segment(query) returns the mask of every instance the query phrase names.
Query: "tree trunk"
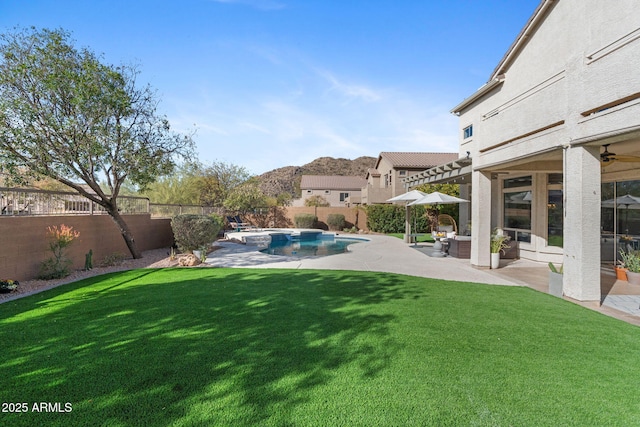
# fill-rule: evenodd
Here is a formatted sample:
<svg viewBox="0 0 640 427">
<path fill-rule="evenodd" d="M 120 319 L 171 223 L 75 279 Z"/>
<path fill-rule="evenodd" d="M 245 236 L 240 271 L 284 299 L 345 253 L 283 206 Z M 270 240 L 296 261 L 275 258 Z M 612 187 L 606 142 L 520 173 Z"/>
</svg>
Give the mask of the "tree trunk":
<svg viewBox="0 0 640 427">
<path fill-rule="evenodd" d="M 117 209 L 112 210 L 107 210 L 112 219 L 115 223 L 120 231 L 125 242 L 131 254 L 134 259 L 138 259 L 142 258 L 142 253 L 138 248 L 133 236 L 129 228 L 124 219 L 120 214 Z"/>
</svg>

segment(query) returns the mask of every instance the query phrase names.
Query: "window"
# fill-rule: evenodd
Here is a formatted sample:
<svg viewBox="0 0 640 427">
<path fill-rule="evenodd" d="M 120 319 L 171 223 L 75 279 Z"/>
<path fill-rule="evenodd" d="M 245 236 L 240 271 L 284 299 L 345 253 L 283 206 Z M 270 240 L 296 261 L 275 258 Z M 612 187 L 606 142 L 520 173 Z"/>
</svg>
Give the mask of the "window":
<svg viewBox="0 0 640 427">
<path fill-rule="evenodd" d="M 471 138 L 473 135 L 473 125 L 470 125 L 463 129 L 463 138 L 466 139 Z"/>
<path fill-rule="evenodd" d="M 340 193 L 340 202 L 342 202 L 346 201 L 349 197 L 349 193 Z"/>
<path fill-rule="evenodd" d="M 547 202 L 547 216 L 548 238 L 548 246 L 552 246 L 563 247 L 563 193 L 561 189 L 548 189 Z"/>
<path fill-rule="evenodd" d="M 524 242 L 531 242 L 532 194 L 531 188 L 532 182 L 532 176 L 526 176 L 509 179 L 505 179 L 503 183 L 503 222 L 505 230 L 514 240 Z M 519 189 L 516 191 L 508 191 L 515 188 Z"/>
<path fill-rule="evenodd" d="M 388 173 L 387 175 L 386 173 L 384 176 L 384 184 L 385 188 L 389 186 L 390 182 Z"/>
<path fill-rule="evenodd" d="M 407 172 L 406 170 L 401 170 L 397 173 L 399 173 L 399 176 L 404 177 L 402 176 L 406 176 Z"/>
</svg>

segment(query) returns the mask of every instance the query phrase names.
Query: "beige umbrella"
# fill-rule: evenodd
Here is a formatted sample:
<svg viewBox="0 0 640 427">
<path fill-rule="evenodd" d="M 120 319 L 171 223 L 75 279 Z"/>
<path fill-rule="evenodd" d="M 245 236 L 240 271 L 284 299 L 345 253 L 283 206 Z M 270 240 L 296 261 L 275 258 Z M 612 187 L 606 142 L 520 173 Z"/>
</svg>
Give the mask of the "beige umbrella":
<svg viewBox="0 0 640 427">
<path fill-rule="evenodd" d="M 399 195 L 387 200 L 387 202 L 396 202 L 403 201 L 407 202 L 405 205 L 405 242 L 409 243 L 410 239 L 411 231 L 411 227 L 410 218 L 411 220 L 410 210 L 408 206 L 409 202 L 417 200 L 425 196 L 427 194 L 418 190 L 412 190 L 410 191 Z"/>
</svg>

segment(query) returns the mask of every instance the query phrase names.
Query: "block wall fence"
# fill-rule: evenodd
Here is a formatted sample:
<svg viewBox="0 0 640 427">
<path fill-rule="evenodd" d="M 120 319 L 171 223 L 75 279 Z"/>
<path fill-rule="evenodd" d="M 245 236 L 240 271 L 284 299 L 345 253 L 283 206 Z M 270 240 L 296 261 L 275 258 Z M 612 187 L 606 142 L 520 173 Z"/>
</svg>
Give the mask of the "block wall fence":
<svg viewBox="0 0 640 427">
<path fill-rule="evenodd" d="M 345 217 L 345 222 L 347 223 L 346 227 L 356 226 L 359 230 L 368 231 L 366 211 L 364 209 L 355 207 L 288 207 L 286 216 L 290 220 L 291 224 L 294 224 L 295 215 L 303 213 L 308 214 L 312 214 L 318 217 L 318 223 L 326 225 L 329 214 L 343 214 Z"/>
<path fill-rule="evenodd" d="M 84 269 L 85 255 L 91 248 L 93 252 L 93 261 L 96 266 L 107 256 L 117 253 L 123 254 L 126 258 L 130 258 L 130 253 L 116 225 L 108 215 L 77 215 L 73 216 L 0 216 L 0 279 L 28 280 L 37 277 L 41 263 L 52 255 L 48 245 L 47 228 L 64 224 L 80 232 L 80 236 L 72 243 L 67 252 L 73 263 L 72 269 Z M 124 215 L 125 220 L 129 226 L 139 247 L 143 251 L 171 246 L 174 237 L 170 225 L 170 219 L 153 219 L 147 214 L 140 215 Z"/>
<path fill-rule="evenodd" d="M 85 254 L 92 249 L 94 266 L 98 266 L 104 258 L 117 253 L 129 259 L 130 253 L 116 225 L 108 215 L 71 215 L 67 216 L 0 216 L 0 279 L 28 280 L 36 278 L 42 262 L 53 255 L 48 247 L 47 227 L 64 225 L 72 227 L 81 234 L 66 251 L 73 264 L 71 268 L 75 270 L 84 268 Z M 140 250 L 144 251 L 161 248 L 169 248 L 173 242 L 173 234 L 169 218 L 152 218 L 147 214 L 123 215 L 131 230 Z M 348 227 L 354 225 L 363 230 L 367 230 L 366 224 L 367 220 L 365 210 L 353 207 L 288 207 L 286 213 L 289 224 L 275 224 L 276 227 L 293 227 L 295 214 L 308 213 L 316 215 L 321 226 L 326 224 L 328 215 L 334 213 L 343 214 Z"/>
</svg>

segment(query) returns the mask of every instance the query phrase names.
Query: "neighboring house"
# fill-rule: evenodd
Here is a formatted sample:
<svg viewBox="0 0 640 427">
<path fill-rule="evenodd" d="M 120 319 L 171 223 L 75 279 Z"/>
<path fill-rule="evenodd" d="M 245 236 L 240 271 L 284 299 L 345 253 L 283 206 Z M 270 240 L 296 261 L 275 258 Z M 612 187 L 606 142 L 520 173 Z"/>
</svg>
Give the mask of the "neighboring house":
<svg viewBox="0 0 640 427">
<path fill-rule="evenodd" d="M 304 206 L 307 199 L 313 196 L 322 196 L 333 207 L 348 206 L 361 203 L 361 190 L 366 182 L 362 177 L 350 176 L 331 176 L 309 175 L 303 175 L 301 178 L 301 199 L 294 201 L 293 206 Z"/>
<path fill-rule="evenodd" d="M 424 182 L 449 182 L 455 179 L 471 186 L 471 217 L 472 229 L 471 264 L 486 268 L 490 265 L 489 244 L 493 227 L 501 227 L 518 242 L 520 256 L 527 259 L 564 264 L 563 289 L 565 295 L 583 301 L 601 301 L 601 272 L 612 268 L 619 248 L 638 248 L 640 237 L 640 206 L 613 201 L 625 194 L 640 197 L 640 10 L 636 0 L 619 0 L 613 3 L 596 0 L 543 0 L 498 65 L 486 84 L 451 111 L 460 117 L 460 158 L 469 152 L 472 164 L 453 163 L 428 170 L 407 180 L 408 188 Z"/>
<path fill-rule="evenodd" d="M 362 204 L 373 204 L 386 203 L 388 199 L 406 192 L 402 180 L 416 173 L 421 172 L 428 168 L 457 159 L 458 153 L 437 153 L 415 152 L 381 152 L 377 160 L 375 167 L 369 170 L 366 177 L 366 184 L 362 189 Z"/>
</svg>

